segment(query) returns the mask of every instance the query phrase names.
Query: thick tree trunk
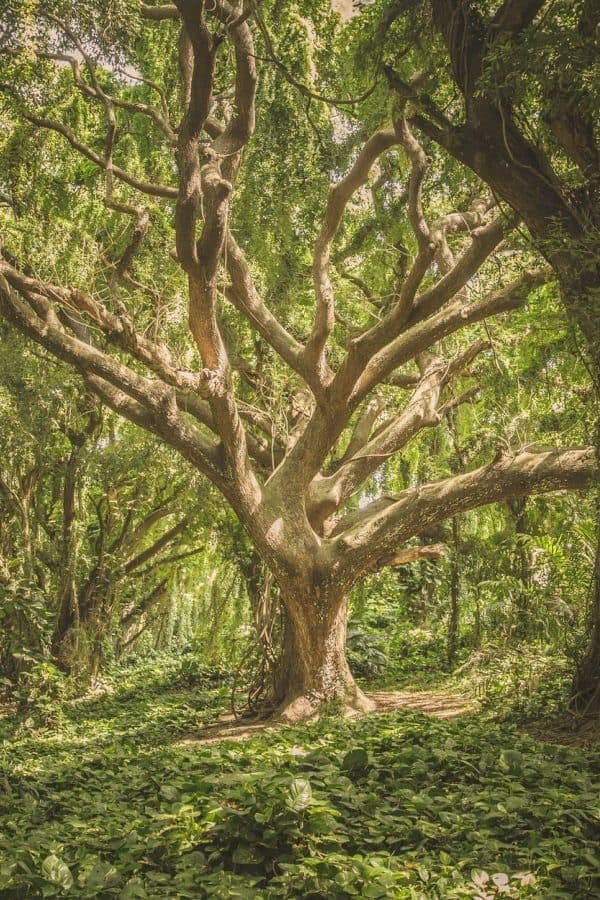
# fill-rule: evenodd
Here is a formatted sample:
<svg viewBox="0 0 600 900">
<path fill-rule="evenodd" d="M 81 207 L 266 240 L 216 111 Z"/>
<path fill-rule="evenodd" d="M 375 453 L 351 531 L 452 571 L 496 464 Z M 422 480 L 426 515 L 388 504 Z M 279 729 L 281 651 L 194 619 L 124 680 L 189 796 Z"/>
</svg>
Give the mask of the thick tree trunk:
<svg viewBox="0 0 600 900">
<path fill-rule="evenodd" d="M 276 675 L 275 693 L 279 701 L 277 717 L 289 722 L 299 721 L 314 716 L 323 704 L 336 702 L 346 714 L 370 711 L 375 707 L 355 683 L 346 658 L 347 599 L 343 597 L 321 598 L 317 596 L 302 597 L 283 590 L 283 600 L 286 616 L 283 651 Z"/>
</svg>

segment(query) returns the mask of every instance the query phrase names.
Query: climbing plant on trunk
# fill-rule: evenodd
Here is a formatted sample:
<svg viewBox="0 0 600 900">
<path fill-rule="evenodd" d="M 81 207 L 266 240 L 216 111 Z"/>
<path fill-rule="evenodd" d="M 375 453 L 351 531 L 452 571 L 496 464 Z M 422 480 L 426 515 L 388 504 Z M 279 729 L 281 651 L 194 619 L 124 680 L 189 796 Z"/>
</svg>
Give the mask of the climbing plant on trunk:
<svg viewBox="0 0 600 900">
<path fill-rule="evenodd" d="M 376 488 L 383 465 L 452 411 L 476 400 L 478 384 L 473 367 L 490 346 L 477 324 L 521 307 L 552 275 L 514 247 L 495 270 L 489 260 L 509 247 L 517 219 L 507 219 L 483 191 L 459 209 L 446 202 L 434 213 L 423 199 L 430 161 L 411 129 L 403 104 L 345 155 L 346 162 L 330 169 L 330 185 L 298 297 L 306 295 L 306 278 L 312 278 L 312 304 L 305 321 L 261 290 L 260 275 L 234 226 L 257 116 L 257 34 L 273 58 L 267 11 L 222 1 L 178 0 L 172 5 L 129 5 L 141 31 L 164 28 L 179 61 L 179 123 L 168 86 L 129 70 L 124 81 L 107 75 L 101 52 L 102 31 L 82 35 L 75 11 L 45 6 L 28 23 L 26 51 L 42 64 L 69 67 L 75 89 L 105 116 L 105 134 L 84 140 L 72 126 L 17 96 L 11 108 L 41 137 L 51 131 L 104 174 L 106 210 L 132 220 L 129 241 L 118 258 L 106 259 L 103 288 L 58 283 L 7 248 L 0 262 L 0 312 L 22 332 L 80 372 L 88 390 L 121 415 L 162 439 L 214 484 L 239 517 L 257 553 L 274 578 L 285 613 L 284 649 L 277 679 L 279 714 L 290 721 L 312 715 L 322 702 L 337 700 L 349 707 L 366 709 L 370 703 L 352 679 L 344 651 L 349 590 L 363 575 L 378 568 L 431 556 L 426 537 L 439 523 L 478 506 L 532 493 L 587 486 L 598 474 L 593 448 L 542 449 L 500 446 L 495 458 L 425 485 L 408 480 L 399 492 L 384 495 Z M 401 199 L 407 237 L 396 246 L 385 296 L 374 295 L 368 285 L 368 253 L 357 251 L 352 270 L 334 267 L 333 245 L 344 223 L 370 202 L 368 186 L 376 181 L 378 190 Z M 155 228 L 161 239 L 151 250 L 157 266 L 170 265 L 173 256 L 185 276 L 190 340 L 167 345 L 168 329 L 159 318 L 142 328 L 134 297 L 157 295 L 136 278 L 135 263 Z M 141 121 L 151 121 L 153 142 L 130 170 L 118 143 Z M 336 311 L 336 293 L 344 276 L 353 286 L 351 322 Z M 278 393 L 258 368 L 265 349 L 287 386 Z M 309 22 L 300 20 L 310 48 L 315 43 Z M 24 39 L 17 27 L 12 39 L 17 57 Z M 282 157 L 278 189 L 285 192 L 286 168 Z M 174 154 L 174 165 L 159 165 L 160 154 Z"/>
</svg>

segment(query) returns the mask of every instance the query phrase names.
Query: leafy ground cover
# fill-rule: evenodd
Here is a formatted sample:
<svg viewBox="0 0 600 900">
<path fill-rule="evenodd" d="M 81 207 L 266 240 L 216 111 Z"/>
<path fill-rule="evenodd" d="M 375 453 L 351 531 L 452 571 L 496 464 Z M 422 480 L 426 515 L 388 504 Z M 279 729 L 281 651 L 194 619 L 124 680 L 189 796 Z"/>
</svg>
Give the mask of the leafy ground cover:
<svg viewBox="0 0 600 900">
<path fill-rule="evenodd" d="M 122 898 L 347 898 L 354 897 L 407 898 L 498 897 L 589 898 L 600 896 L 600 752 L 539 743 L 505 723 L 495 724 L 477 715 L 443 721 L 408 710 L 348 721 L 329 717 L 301 728 L 270 729 L 244 740 L 205 744 L 181 740 L 215 718 L 229 694 L 227 680 L 187 663 L 134 670 L 96 697 L 56 703 L 42 714 L 0 719 L 0 896 L 8 900 L 41 897 Z"/>
</svg>

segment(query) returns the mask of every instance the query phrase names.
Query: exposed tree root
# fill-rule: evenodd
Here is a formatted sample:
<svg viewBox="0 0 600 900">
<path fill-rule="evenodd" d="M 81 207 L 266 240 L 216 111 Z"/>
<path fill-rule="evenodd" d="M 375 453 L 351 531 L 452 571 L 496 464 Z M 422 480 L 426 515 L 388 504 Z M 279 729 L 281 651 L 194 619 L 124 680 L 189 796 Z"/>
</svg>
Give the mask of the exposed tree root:
<svg viewBox="0 0 600 900">
<path fill-rule="evenodd" d="M 303 721 L 308 721 L 319 717 L 323 708 L 327 709 L 329 704 L 316 701 L 305 695 L 301 695 L 292 699 L 288 699 L 279 707 L 274 716 L 274 720 L 286 724 L 297 724 Z M 357 688 L 342 699 L 331 701 L 331 707 L 335 709 L 336 714 L 345 717 L 356 717 L 376 711 L 376 702 Z"/>
</svg>

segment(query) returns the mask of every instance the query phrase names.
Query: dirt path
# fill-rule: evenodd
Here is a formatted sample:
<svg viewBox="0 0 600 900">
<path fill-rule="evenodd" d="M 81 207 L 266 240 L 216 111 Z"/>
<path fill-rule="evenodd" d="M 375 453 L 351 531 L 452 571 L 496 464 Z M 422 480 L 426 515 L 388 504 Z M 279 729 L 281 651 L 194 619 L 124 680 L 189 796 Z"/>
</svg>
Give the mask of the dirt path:
<svg viewBox="0 0 600 900">
<path fill-rule="evenodd" d="M 376 704 L 376 709 L 371 714 L 386 713 L 404 709 L 412 710 L 443 719 L 452 719 L 475 712 L 478 707 L 477 702 L 460 695 L 431 691 L 407 692 L 374 691 L 366 693 Z M 181 746 L 187 746 L 195 744 L 210 744 L 225 740 L 245 740 L 258 733 L 276 730 L 286 726 L 278 723 L 247 720 L 247 719 L 236 720 L 232 714 L 221 716 L 215 723 L 208 725 L 198 734 L 191 734 L 179 740 L 177 744 Z"/>
<path fill-rule="evenodd" d="M 377 707 L 375 712 L 379 713 L 405 709 L 409 709 L 444 719 L 452 719 L 478 711 L 478 705 L 476 701 L 460 695 L 438 691 L 396 692 L 379 691 L 377 692 L 369 692 L 368 696 L 375 701 Z"/>
</svg>

